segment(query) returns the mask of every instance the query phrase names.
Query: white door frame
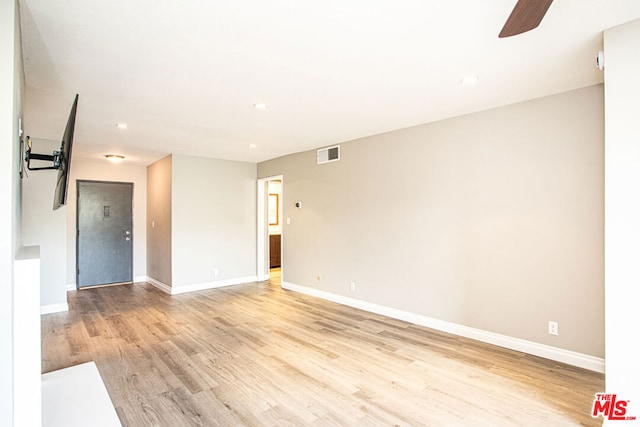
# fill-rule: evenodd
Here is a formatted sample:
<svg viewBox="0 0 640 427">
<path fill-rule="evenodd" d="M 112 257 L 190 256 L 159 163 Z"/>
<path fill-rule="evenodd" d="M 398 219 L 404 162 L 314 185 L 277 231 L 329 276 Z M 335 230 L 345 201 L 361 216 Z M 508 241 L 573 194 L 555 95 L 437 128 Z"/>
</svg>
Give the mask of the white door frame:
<svg viewBox="0 0 640 427">
<path fill-rule="evenodd" d="M 282 189 L 281 196 L 284 200 L 284 179 L 283 175 L 278 175 L 265 178 L 258 179 L 257 184 L 257 271 L 256 269 L 258 281 L 264 281 L 269 279 L 269 233 L 267 209 L 268 197 L 268 181 L 279 180 L 282 182 Z M 281 234 L 281 252 L 283 247 L 284 235 L 284 222 Z M 284 258 L 281 261 L 281 271 L 284 271 Z M 283 206 L 282 200 L 279 205 Z"/>
</svg>

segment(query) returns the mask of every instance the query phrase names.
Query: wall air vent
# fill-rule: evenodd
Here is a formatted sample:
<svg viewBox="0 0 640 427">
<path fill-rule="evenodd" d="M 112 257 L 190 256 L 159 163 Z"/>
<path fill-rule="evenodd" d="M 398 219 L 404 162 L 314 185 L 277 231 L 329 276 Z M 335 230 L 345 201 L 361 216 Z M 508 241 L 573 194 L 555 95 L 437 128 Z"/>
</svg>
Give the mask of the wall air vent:
<svg viewBox="0 0 640 427">
<path fill-rule="evenodd" d="M 340 159 L 340 146 L 333 146 L 317 150 L 317 164 L 322 164 L 341 160 Z"/>
</svg>

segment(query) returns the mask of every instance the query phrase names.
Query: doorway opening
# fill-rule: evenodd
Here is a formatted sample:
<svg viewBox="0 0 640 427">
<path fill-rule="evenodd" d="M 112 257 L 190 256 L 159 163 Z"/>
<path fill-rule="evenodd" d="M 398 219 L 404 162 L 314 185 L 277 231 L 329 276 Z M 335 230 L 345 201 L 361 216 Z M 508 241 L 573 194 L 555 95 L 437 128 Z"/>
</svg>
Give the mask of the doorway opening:
<svg viewBox="0 0 640 427">
<path fill-rule="evenodd" d="M 270 280 L 280 286 L 283 267 L 283 256 L 284 221 L 283 212 L 284 188 L 283 175 L 258 179 L 258 207 L 257 240 L 258 244 L 257 259 L 257 274 L 260 281 Z"/>
</svg>

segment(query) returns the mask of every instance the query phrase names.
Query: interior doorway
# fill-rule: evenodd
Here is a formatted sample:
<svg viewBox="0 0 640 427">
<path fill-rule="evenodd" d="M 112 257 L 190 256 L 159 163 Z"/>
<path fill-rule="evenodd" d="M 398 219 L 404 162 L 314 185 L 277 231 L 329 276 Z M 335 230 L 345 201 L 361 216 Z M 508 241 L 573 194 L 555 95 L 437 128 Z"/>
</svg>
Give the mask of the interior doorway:
<svg viewBox="0 0 640 427">
<path fill-rule="evenodd" d="M 133 215 L 133 183 L 90 181 L 79 181 L 77 183 L 77 211 L 76 256 L 77 266 L 76 270 L 77 288 L 83 288 L 110 284 L 133 283 L 133 235 L 132 231 Z"/>
<path fill-rule="evenodd" d="M 285 219 L 283 214 L 284 198 L 284 177 L 280 175 L 258 180 L 258 222 L 257 226 L 258 258 L 257 265 L 258 279 L 262 281 L 281 278 L 284 261 L 283 257 L 284 229 Z"/>
</svg>

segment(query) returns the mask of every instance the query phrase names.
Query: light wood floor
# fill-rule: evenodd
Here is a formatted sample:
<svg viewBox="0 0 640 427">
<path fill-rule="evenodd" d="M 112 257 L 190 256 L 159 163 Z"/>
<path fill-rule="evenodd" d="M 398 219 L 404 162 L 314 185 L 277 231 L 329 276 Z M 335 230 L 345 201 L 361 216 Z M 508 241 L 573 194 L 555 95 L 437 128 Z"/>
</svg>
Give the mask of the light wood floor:
<svg viewBox="0 0 640 427">
<path fill-rule="evenodd" d="M 170 296 L 145 283 L 69 292 L 69 312 L 43 316 L 43 373 L 95 360 L 123 426 L 513 426 L 601 425 L 601 420 L 589 416 L 594 394 L 604 390 L 603 375 L 446 334 L 280 289 L 277 277 L 273 281 Z"/>
</svg>

